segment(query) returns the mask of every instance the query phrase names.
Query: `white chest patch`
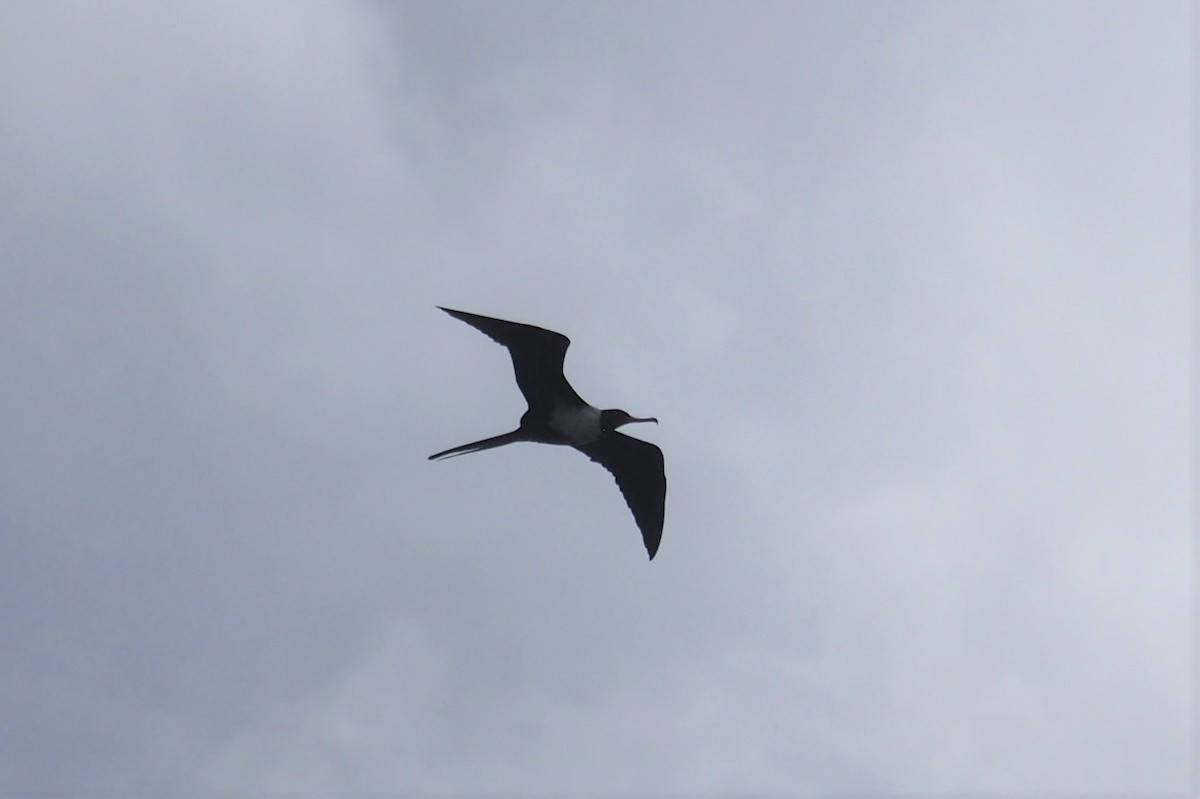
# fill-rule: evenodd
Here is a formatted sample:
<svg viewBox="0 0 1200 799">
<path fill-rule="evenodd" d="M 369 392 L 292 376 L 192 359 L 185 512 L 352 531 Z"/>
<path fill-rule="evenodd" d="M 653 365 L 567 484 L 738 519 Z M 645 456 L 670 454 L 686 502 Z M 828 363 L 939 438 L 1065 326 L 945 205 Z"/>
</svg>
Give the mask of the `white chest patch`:
<svg viewBox="0 0 1200 799">
<path fill-rule="evenodd" d="M 556 409 L 549 421 L 550 427 L 573 443 L 588 443 L 598 438 L 600 434 L 600 409 L 589 406 L 584 408 L 567 410 Z"/>
</svg>

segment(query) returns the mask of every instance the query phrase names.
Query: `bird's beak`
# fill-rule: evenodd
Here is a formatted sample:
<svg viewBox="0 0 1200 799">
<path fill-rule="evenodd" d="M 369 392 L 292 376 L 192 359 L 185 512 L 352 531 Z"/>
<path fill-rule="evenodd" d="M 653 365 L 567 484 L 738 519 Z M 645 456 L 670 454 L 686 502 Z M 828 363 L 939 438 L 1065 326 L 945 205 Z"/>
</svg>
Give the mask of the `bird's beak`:
<svg viewBox="0 0 1200 799">
<path fill-rule="evenodd" d="M 646 418 L 641 418 L 631 417 L 628 422 L 652 422 L 658 424 L 657 418 L 650 417 Z"/>
</svg>

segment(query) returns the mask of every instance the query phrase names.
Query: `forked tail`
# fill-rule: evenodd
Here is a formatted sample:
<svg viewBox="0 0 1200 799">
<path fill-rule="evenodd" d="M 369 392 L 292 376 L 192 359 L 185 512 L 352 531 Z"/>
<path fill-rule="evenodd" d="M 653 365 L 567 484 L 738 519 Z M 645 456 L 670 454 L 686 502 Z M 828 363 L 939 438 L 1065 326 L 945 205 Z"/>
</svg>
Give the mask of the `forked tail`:
<svg viewBox="0 0 1200 799">
<path fill-rule="evenodd" d="M 475 452 L 497 447 L 516 442 L 528 440 L 520 429 L 511 432 L 492 437 L 455 447 L 429 456 L 429 460 L 437 460 Z"/>
</svg>

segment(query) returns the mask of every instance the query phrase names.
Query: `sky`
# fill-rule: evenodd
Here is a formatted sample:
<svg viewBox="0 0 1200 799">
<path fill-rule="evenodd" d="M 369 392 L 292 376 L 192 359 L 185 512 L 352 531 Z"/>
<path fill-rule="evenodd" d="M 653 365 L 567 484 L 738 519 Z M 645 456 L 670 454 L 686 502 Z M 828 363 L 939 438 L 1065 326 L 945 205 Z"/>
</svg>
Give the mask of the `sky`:
<svg viewBox="0 0 1200 799">
<path fill-rule="evenodd" d="M 1192 506 L 1191 7 L 1185 2 L 377 3 L 363 0 L 0 3 L 0 641 L 0 796 L 100 794 L 582 792 L 1185 792 L 1192 772 Z M 504 349 L 434 307 L 441 305 L 542 326 L 572 337 L 565 372 L 588 402 L 661 420 L 629 430 L 664 449 L 669 487 L 662 547 L 652 563 L 611 476 L 569 448 L 523 444 L 431 464 L 429 453 L 512 429 L 524 408 Z"/>
</svg>

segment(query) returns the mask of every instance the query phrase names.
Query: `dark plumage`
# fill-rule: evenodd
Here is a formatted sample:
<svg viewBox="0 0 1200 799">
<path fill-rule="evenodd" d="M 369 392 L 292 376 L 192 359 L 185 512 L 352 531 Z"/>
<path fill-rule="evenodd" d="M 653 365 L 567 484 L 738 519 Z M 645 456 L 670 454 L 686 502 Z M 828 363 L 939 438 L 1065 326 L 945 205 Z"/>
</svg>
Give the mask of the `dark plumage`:
<svg viewBox="0 0 1200 799">
<path fill-rule="evenodd" d="M 563 373 L 563 363 L 570 340 L 561 334 L 538 327 L 445 308 L 440 309 L 475 328 L 510 350 L 517 384 L 529 405 L 517 429 L 511 432 L 452 448 L 430 456 L 430 460 L 445 458 L 523 441 L 573 446 L 612 473 L 640 529 L 649 557 L 653 560 L 660 543 L 664 518 L 666 482 L 662 452 L 657 446 L 616 432 L 618 427 L 633 422 L 658 422 L 653 418 L 636 418 L 621 410 L 598 410 L 582 400 L 569 384 Z"/>
</svg>

